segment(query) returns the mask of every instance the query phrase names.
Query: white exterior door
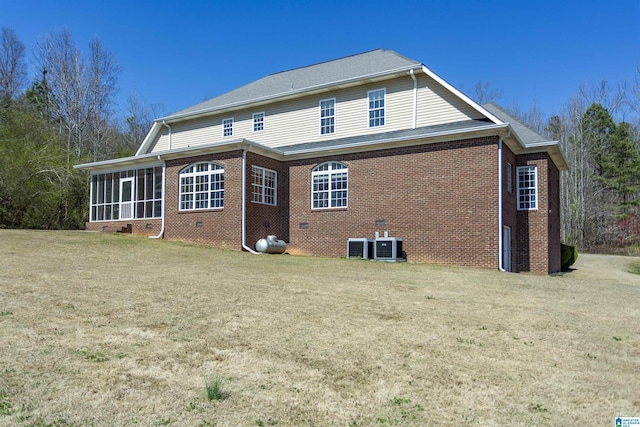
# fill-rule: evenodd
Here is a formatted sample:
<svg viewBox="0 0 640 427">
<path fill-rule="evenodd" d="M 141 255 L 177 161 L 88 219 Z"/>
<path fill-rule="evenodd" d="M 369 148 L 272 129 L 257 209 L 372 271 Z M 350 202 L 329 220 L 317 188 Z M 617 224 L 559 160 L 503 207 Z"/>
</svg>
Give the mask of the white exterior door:
<svg viewBox="0 0 640 427">
<path fill-rule="evenodd" d="M 503 226 L 502 247 L 502 269 L 506 271 L 512 271 L 511 258 L 511 228 L 507 226 Z"/>
<path fill-rule="evenodd" d="M 133 200 L 134 180 L 131 176 L 131 178 L 125 178 L 120 181 L 120 207 L 119 211 L 120 215 L 120 219 L 133 219 L 133 207 L 134 205 Z"/>
</svg>

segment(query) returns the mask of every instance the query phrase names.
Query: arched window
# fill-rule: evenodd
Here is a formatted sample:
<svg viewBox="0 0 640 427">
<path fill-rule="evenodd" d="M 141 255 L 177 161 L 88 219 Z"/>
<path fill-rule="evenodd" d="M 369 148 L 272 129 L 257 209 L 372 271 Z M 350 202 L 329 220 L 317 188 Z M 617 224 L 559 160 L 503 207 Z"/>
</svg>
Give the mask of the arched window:
<svg viewBox="0 0 640 427">
<path fill-rule="evenodd" d="M 222 208 L 224 200 L 224 170 L 223 166 L 209 162 L 202 162 L 185 167 L 180 173 L 180 210 L 197 210 Z"/>
<path fill-rule="evenodd" d="M 319 165 L 312 169 L 312 209 L 338 208 L 347 207 L 348 193 L 348 167 L 344 164 L 337 162 L 327 162 Z"/>
</svg>

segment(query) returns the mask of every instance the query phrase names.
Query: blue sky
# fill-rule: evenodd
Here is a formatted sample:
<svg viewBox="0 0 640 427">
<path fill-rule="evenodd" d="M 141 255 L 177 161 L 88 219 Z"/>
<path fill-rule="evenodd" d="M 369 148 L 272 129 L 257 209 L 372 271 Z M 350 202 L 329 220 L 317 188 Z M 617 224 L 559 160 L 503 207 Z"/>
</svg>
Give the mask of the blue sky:
<svg viewBox="0 0 640 427">
<path fill-rule="evenodd" d="M 62 1 L 0 0 L 0 26 L 13 29 L 30 52 L 37 40 L 52 30 L 70 29 L 78 46 L 85 51 L 90 40 L 96 36 L 115 54 L 122 69 L 119 79 L 120 91 L 116 99 L 121 115 L 128 97 L 134 90 L 147 104 L 161 104 L 160 114 L 171 113 L 233 89 L 269 74 L 379 48 L 390 49 L 424 64 L 451 84 L 471 96 L 477 81 L 488 82 L 505 93 L 499 104 L 527 109 L 535 103 L 547 115 L 555 113 L 576 93 L 580 84 L 605 79 L 612 83 L 635 79 L 640 62 L 640 0 L 586 1 L 388 1 L 304 1 L 135 1 Z"/>
</svg>

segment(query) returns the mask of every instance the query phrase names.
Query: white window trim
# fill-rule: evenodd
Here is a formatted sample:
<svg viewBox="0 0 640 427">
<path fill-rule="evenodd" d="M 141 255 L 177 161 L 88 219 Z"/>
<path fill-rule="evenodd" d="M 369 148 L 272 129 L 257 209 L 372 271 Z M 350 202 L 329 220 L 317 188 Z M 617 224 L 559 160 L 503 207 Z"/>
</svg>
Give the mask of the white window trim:
<svg viewBox="0 0 640 427">
<path fill-rule="evenodd" d="M 188 165 L 179 172 L 178 185 L 178 208 L 179 212 L 187 212 L 211 210 L 222 210 L 224 207 L 224 172 L 225 170 L 223 166 L 214 162 L 199 162 Z M 207 208 L 196 208 L 196 176 L 208 176 L 207 182 L 208 186 Z M 218 206 L 211 207 L 211 176 L 212 174 L 222 175 L 223 189 L 221 190 L 216 190 L 222 192 L 221 202 L 222 206 L 216 207 Z M 186 177 L 193 177 L 193 191 L 186 193 L 182 193 L 182 179 Z M 193 194 L 192 204 L 193 208 L 182 208 L 182 194 Z M 199 172 L 195 170 L 195 169 L 198 164 L 208 164 L 208 170 Z M 194 172 L 182 172 L 194 166 Z M 212 170 L 212 166 L 216 166 L 221 168 Z"/>
<path fill-rule="evenodd" d="M 539 202 L 538 181 L 538 169 L 536 165 L 528 165 L 524 166 L 519 166 L 516 168 L 517 190 L 516 189 L 517 205 L 517 211 L 533 211 L 538 209 Z M 534 198 L 532 202 L 528 202 L 529 204 L 533 204 L 536 206 L 523 207 L 521 200 L 520 201 L 521 191 L 525 189 L 521 187 L 520 172 L 525 170 L 533 170 L 534 179 L 534 187 L 526 187 L 526 189 L 533 189 L 534 193 Z"/>
<path fill-rule="evenodd" d="M 328 135 L 335 134 L 336 122 L 336 98 L 330 98 L 326 99 L 319 100 L 318 107 L 319 105 L 319 135 Z M 333 116 L 329 116 L 333 118 L 333 125 L 332 123 L 333 128 L 332 132 L 323 133 L 323 126 L 322 121 L 328 117 L 322 117 L 323 108 L 321 103 L 331 101 L 333 102 Z"/>
<path fill-rule="evenodd" d="M 265 120 L 266 116 L 265 112 L 258 112 L 252 114 L 252 126 L 253 132 L 264 132 L 265 126 Z M 261 119 L 262 129 L 256 130 L 256 123 L 257 125 L 256 119 L 261 117 Z"/>
<path fill-rule="evenodd" d="M 318 210 L 345 209 L 349 207 L 348 206 L 349 195 L 348 188 L 349 184 L 348 171 L 349 170 L 348 165 L 341 162 L 333 161 L 328 161 L 315 166 L 312 170 L 311 177 L 311 210 Z M 329 186 L 328 193 L 328 207 L 314 207 L 314 194 L 322 191 L 314 191 L 314 176 L 328 175 Z M 343 174 L 344 172 L 347 175 L 346 180 L 347 184 L 345 189 L 337 190 L 331 189 L 332 175 L 337 174 Z M 332 193 L 338 191 L 346 191 L 346 197 L 345 195 L 346 202 L 344 206 L 331 206 L 332 197 Z M 328 170 L 315 170 L 318 168 L 326 164 L 330 165 Z M 338 169 L 331 169 L 334 163 L 344 166 L 344 168 Z"/>
<path fill-rule="evenodd" d="M 222 120 L 222 136 L 225 137 L 232 137 L 233 135 L 233 131 L 234 119 L 235 118 L 231 117 L 230 118 L 226 118 Z M 230 134 L 228 135 L 224 135 L 227 129 L 226 125 L 229 124 Z"/>
<path fill-rule="evenodd" d="M 386 88 L 384 87 L 382 88 L 375 89 L 367 92 L 367 118 L 368 128 L 381 128 L 386 126 L 387 122 L 387 111 L 386 92 Z M 370 98 L 371 94 L 375 92 L 380 92 L 378 91 L 383 91 L 383 104 L 384 104 L 382 108 L 372 109 L 369 104 L 370 102 Z M 379 125 L 371 125 L 371 120 L 370 115 L 372 110 L 382 110 L 384 113 L 383 120 L 383 124 Z"/>
<path fill-rule="evenodd" d="M 255 203 L 273 206 L 277 206 L 277 171 L 258 166 L 252 166 L 252 202 Z M 274 186 L 270 187 L 265 185 L 265 172 L 269 172 L 274 174 Z M 273 203 L 265 202 L 266 198 L 266 190 L 271 188 L 273 189 Z M 260 171 L 261 175 L 261 179 L 260 184 L 254 183 L 255 171 Z M 259 200 L 255 200 L 254 197 L 259 194 Z"/>
<path fill-rule="evenodd" d="M 129 169 L 121 168 L 107 172 L 92 174 L 89 180 L 90 186 L 89 211 L 89 222 L 110 222 L 114 221 L 155 219 L 162 218 L 162 203 L 164 203 L 164 198 L 161 190 L 157 194 L 158 179 L 162 181 L 162 175 L 156 176 L 157 170 L 162 168 L 158 166 L 148 166 L 143 168 Z M 133 217 L 128 219 L 120 218 L 119 214 L 119 210 L 121 202 L 120 183 L 124 179 L 129 179 L 133 180 L 133 184 L 132 188 L 133 194 Z M 138 170 L 144 169 L 144 185 L 146 190 L 148 185 L 152 186 L 153 197 L 147 197 L 147 191 L 144 192 L 144 197 L 140 198 L 138 194 L 139 176 Z M 101 207 L 103 211 L 109 206 L 112 212 L 111 218 L 97 219 L 94 215 L 94 208 L 97 212 Z M 146 215 L 146 206 L 144 207 L 142 216 L 138 215 L 138 203 L 152 203 L 151 213 L 150 217 Z M 101 176 L 104 177 L 103 185 L 102 202 L 99 201 L 99 194 L 93 186 L 98 186 L 97 181 Z M 106 200 L 106 189 L 107 185 L 111 187 L 110 200 Z M 151 181 L 147 180 L 147 169 L 153 169 Z M 114 215 L 116 204 L 118 208 L 118 218 L 114 218 Z M 156 204 L 159 204 L 159 214 L 156 216 Z M 111 175 L 108 185 L 106 179 L 107 175 Z M 126 174 L 126 177 L 121 177 L 122 172 Z M 114 174 L 119 174 L 117 179 Z M 118 190 L 114 191 L 117 184 Z M 94 196 L 97 198 L 94 203 Z"/>
</svg>

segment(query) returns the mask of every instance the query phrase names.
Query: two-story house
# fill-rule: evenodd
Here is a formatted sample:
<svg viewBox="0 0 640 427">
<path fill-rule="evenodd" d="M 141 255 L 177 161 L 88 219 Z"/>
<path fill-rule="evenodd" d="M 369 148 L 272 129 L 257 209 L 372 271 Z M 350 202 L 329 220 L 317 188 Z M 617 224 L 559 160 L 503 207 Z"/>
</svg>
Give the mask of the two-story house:
<svg viewBox="0 0 640 427">
<path fill-rule="evenodd" d="M 87 230 L 114 231 L 123 227 L 148 236 L 186 240 L 251 251 L 257 240 L 271 234 L 287 242 L 289 253 L 329 256 L 345 256 L 348 238 L 373 237 L 376 231 L 400 238 L 409 261 L 416 261 L 546 273 L 560 270 L 559 173 L 567 167 L 557 143 L 536 134 L 496 105 L 478 105 L 419 62 L 381 49 L 274 74 L 156 121 L 135 156 L 79 165 L 90 173 L 90 212 Z"/>
</svg>

